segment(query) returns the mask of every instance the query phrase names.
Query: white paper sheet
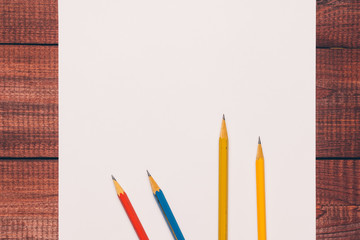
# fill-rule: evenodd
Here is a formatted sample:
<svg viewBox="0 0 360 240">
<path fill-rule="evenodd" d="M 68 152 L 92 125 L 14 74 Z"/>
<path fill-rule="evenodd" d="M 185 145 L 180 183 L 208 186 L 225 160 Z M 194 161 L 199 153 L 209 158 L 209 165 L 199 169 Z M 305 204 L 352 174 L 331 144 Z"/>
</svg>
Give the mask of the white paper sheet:
<svg viewBox="0 0 360 240">
<path fill-rule="evenodd" d="M 303 240 L 315 239 L 315 2 L 310 0 L 240 1 L 187 0 L 183 1 L 61 0 L 59 4 L 60 44 L 59 58 L 60 98 L 60 144 L 59 237 L 66 240 L 93 239 L 138 239 L 116 195 L 110 174 L 114 175 L 127 193 L 150 239 L 172 239 L 171 234 L 153 197 L 146 173 L 147 168 L 163 190 L 186 239 L 217 239 L 218 209 L 218 143 L 222 113 L 226 115 L 229 143 L 229 239 L 257 239 L 255 172 L 255 160 L 258 136 L 261 136 L 265 159 L 266 183 L 267 231 L 268 240 Z"/>
</svg>

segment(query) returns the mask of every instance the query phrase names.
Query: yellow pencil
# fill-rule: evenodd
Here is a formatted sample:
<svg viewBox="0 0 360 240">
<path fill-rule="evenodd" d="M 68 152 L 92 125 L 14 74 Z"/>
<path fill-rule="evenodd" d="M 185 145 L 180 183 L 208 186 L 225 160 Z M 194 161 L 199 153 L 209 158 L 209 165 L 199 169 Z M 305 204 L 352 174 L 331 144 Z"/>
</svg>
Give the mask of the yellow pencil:
<svg viewBox="0 0 360 240">
<path fill-rule="evenodd" d="M 219 219 L 218 234 L 218 240 L 227 240 L 227 232 L 228 210 L 228 138 L 225 120 L 224 114 L 223 117 L 219 141 L 219 211 L 218 215 Z"/>
<path fill-rule="evenodd" d="M 264 158 L 262 150 L 261 141 L 259 136 L 258 142 L 258 146 L 256 160 L 256 175 L 257 197 L 257 207 L 258 229 L 258 240 L 266 240 L 266 218 L 265 197 L 265 181 L 264 162 Z"/>
</svg>

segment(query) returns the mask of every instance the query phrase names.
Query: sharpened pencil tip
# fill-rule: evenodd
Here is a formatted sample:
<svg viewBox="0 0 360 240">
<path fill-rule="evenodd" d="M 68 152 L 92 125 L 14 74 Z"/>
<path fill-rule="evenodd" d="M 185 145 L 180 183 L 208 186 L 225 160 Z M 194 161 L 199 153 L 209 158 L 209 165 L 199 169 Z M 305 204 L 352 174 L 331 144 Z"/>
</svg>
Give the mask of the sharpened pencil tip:
<svg viewBox="0 0 360 240">
<path fill-rule="evenodd" d="M 146 170 L 149 177 L 151 176 L 151 175 L 148 170 Z"/>
<path fill-rule="evenodd" d="M 223 113 L 223 120 L 225 120 L 225 115 Z"/>
<path fill-rule="evenodd" d="M 261 144 L 260 135 L 258 138 L 258 144 Z"/>
<path fill-rule="evenodd" d="M 115 181 L 117 181 L 113 175 L 111 175 L 112 179 Z"/>
</svg>

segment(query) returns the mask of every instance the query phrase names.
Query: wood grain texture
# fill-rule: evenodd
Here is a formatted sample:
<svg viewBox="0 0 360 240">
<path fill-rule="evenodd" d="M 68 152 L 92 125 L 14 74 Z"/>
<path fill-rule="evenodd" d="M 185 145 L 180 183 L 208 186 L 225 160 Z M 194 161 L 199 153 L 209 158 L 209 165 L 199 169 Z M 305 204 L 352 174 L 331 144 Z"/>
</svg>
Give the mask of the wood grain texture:
<svg viewBox="0 0 360 240">
<path fill-rule="evenodd" d="M 58 239 L 58 160 L 34 160 L 30 161 L 18 160 L 0 160 L 0 239 Z"/>
<path fill-rule="evenodd" d="M 0 46 L 0 153 L 0 157 L 58 157 L 58 68 L 57 64 L 58 58 L 57 46 Z"/>
<path fill-rule="evenodd" d="M 334 160 L 316 160 L 316 197 L 317 207 L 316 211 L 317 217 L 317 239 L 359 240 L 360 234 L 360 160 L 338 159 Z"/>
<path fill-rule="evenodd" d="M 52 44 L 58 44 L 58 11 L 57 0 L 0 0 L 0 43 L 29 43 Z"/>
<path fill-rule="evenodd" d="M 348 240 L 360 240 L 360 206 L 319 206 L 317 210 L 317 226 L 316 233 L 317 239 L 325 239 Z"/>
<path fill-rule="evenodd" d="M 316 132 L 317 158 L 325 158 L 316 162 L 316 186 L 317 218 L 316 234 L 318 239 L 360 240 L 360 159 L 341 159 L 341 157 L 354 158 L 360 158 L 360 114 L 360 84 L 359 80 L 360 62 L 360 49 L 317 49 L 316 114 Z M 360 48 L 360 1 L 328 0 L 317 0 L 317 47 Z"/>
<path fill-rule="evenodd" d="M 360 48 L 360 1 L 356 0 L 317 0 L 317 10 L 316 14 L 317 30 L 317 47 L 335 47 L 356 48 Z"/>
<path fill-rule="evenodd" d="M 360 205 L 360 160 L 349 160 L 338 159 L 334 160 L 316 160 L 316 185 L 317 189 L 316 193 L 317 205 L 326 206 L 349 206 Z"/>
<path fill-rule="evenodd" d="M 336 157 L 340 158 L 349 157 L 360 157 L 360 68 L 360 49 L 317 49 L 317 60 L 316 103 L 316 156 L 319 157 L 331 158 Z"/>
</svg>

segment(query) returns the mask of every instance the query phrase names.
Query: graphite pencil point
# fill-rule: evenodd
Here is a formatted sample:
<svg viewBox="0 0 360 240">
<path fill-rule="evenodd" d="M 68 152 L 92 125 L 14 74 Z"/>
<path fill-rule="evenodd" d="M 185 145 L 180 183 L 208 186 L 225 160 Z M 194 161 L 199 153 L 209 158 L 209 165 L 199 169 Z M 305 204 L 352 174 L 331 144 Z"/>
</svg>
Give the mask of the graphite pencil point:
<svg viewBox="0 0 360 240">
<path fill-rule="evenodd" d="M 146 170 L 149 177 L 151 176 L 151 175 L 148 170 Z"/>
<path fill-rule="evenodd" d="M 223 120 L 225 120 L 225 115 L 223 113 Z"/>
<path fill-rule="evenodd" d="M 115 181 L 117 181 L 113 175 L 111 175 L 112 179 Z"/>
<path fill-rule="evenodd" d="M 258 144 L 261 144 L 260 135 L 258 138 Z"/>
</svg>

